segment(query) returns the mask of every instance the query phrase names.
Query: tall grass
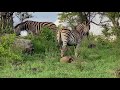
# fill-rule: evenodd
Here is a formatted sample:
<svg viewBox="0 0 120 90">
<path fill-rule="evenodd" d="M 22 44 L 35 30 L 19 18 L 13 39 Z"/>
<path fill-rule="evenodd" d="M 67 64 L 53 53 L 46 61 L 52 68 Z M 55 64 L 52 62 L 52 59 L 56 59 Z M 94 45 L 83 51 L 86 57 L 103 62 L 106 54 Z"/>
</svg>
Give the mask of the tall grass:
<svg viewBox="0 0 120 90">
<path fill-rule="evenodd" d="M 80 49 L 80 54 L 75 63 L 66 63 L 64 64 L 59 62 L 60 58 L 60 51 L 57 45 L 54 33 L 50 30 L 48 29 L 44 29 L 41 35 L 32 37 L 26 37 L 33 41 L 35 49 L 35 53 L 31 56 L 32 55 L 17 54 L 21 59 L 16 60 L 12 58 L 10 58 L 7 55 L 3 57 L 1 55 L 0 60 L 0 77 L 3 78 L 116 78 L 116 76 L 115 71 L 120 67 L 119 62 L 120 64 L 120 57 L 119 44 L 116 43 L 118 42 L 112 43 L 111 43 L 105 40 L 99 39 L 101 40 L 95 41 L 91 38 L 90 42 L 85 38 L 84 41 L 82 41 Z M 68 55 L 74 55 L 74 47 L 69 47 Z M 87 47 L 89 43 L 91 43 L 97 44 L 95 48 L 89 48 Z M 3 65 L 3 61 L 8 61 L 5 63 Z M 12 62 L 8 62 L 10 60 L 12 60 Z"/>
</svg>

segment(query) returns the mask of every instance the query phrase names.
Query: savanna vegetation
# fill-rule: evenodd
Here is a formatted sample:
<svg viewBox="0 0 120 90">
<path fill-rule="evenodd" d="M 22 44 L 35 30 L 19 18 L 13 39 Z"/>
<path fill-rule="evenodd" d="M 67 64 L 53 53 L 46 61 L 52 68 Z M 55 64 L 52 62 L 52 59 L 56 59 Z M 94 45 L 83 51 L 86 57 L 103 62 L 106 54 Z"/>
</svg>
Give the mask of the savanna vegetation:
<svg viewBox="0 0 120 90">
<path fill-rule="evenodd" d="M 89 36 L 89 40 L 86 38 L 83 39 L 81 45 L 79 53 L 79 57 L 76 60 L 76 62 L 70 63 L 60 63 L 60 51 L 57 44 L 56 39 L 55 33 L 54 33 L 50 30 L 46 28 L 44 28 L 42 33 L 38 36 L 33 36 L 29 35 L 26 37 L 20 37 L 22 38 L 26 38 L 32 40 L 35 49 L 33 55 L 24 54 L 22 53 L 18 50 L 14 50 L 14 47 L 12 47 L 12 44 L 15 39 L 16 35 L 12 32 L 12 27 L 2 28 L 1 31 L 2 34 L 6 33 L 2 31 L 4 31 L 8 32 L 10 30 L 9 35 L 1 35 L 0 38 L 0 78 L 115 78 L 119 77 L 120 59 L 120 52 L 119 48 L 120 48 L 119 30 L 119 26 L 114 22 L 119 22 L 115 19 L 119 17 L 119 13 L 115 13 L 111 12 L 112 13 L 105 12 L 107 13 L 98 13 L 101 15 L 105 15 L 109 17 L 114 23 L 114 25 L 110 27 L 112 28 L 107 28 L 105 27 L 103 31 L 103 35 L 108 38 L 112 33 L 113 36 L 113 34 L 117 36 L 117 39 L 111 42 L 107 39 L 103 38 L 103 36 L 96 36 L 91 34 Z M 74 13 L 66 12 L 67 13 L 62 13 L 60 14 L 62 19 L 61 21 L 68 20 L 67 17 L 69 17 L 70 25 L 74 26 L 75 25 L 71 23 L 71 19 L 73 22 L 72 15 L 82 15 L 78 13 Z M 74 54 L 74 46 L 70 46 L 66 54 L 69 55 L 73 56 Z M 96 45 L 96 47 L 92 48 L 88 48 L 88 45 L 91 43 Z M 82 14 L 85 15 L 92 15 L 96 13 L 90 13 L 92 14 L 87 13 L 89 14 Z M 114 32 L 109 33 L 108 30 L 112 30 Z M 105 26 L 104 25 L 100 23 L 100 25 L 104 27 Z M 64 15 L 69 15 L 64 17 Z"/>
</svg>

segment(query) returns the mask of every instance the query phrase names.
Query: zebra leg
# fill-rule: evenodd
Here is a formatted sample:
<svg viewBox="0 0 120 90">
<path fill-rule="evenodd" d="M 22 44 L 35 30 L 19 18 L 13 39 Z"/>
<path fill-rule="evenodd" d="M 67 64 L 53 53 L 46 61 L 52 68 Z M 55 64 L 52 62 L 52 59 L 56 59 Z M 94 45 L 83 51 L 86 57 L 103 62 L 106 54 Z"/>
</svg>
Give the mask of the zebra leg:
<svg viewBox="0 0 120 90">
<path fill-rule="evenodd" d="M 67 47 L 66 46 L 62 46 L 61 51 L 61 57 L 64 57 L 65 52 L 67 51 Z"/>
<path fill-rule="evenodd" d="M 80 43 L 78 43 L 75 50 L 75 57 L 78 57 L 78 52 L 80 47 Z"/>
<path fill-rule="evenodd" d="M 61 37 L 62 47 L 61 52 L 61 56 L 62 58 L 67 50 L 67 46 L 69 39 L 68 35 L 66 34 L 68 33 L 61 33 Z"/>
<path fill-rule="evenodd" d="M 89 32 L 86 33 L 87 37 L 87 38 L 89 42 Z"/>
</svg>

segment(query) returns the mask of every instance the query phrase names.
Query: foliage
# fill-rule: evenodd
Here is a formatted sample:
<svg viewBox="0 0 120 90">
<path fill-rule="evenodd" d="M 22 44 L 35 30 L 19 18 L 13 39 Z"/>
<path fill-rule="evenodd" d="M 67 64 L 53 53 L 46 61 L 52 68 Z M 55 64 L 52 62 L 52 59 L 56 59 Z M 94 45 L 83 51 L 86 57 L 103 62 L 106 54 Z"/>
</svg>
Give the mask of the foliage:
<svg viewBox="0 0 120 90">
<path fill-rule="evenodd" d="M 14 30 L 12 30 L 13 24 L 13 17 L 12 17 L 14 12 L 0 12 L 0 32 L 1 34 L 6 33 L 10 33 Z"/>
<path fill-rule="evenodd" d="M 17 12 L 14 14 L 18 17 L 21 22 L 26 19 L 29 18 L 33 17 L 32 14 L 33 13 L 27 12 Z"/>
<path fill-rule="evenodd" d="M 58 14 L 59 17 L 57 18 L 61 21 L 59 22 L 66 22 L 68 25 L 69 28 L 70 26 L 73 30 L 78 23 L 79 22 L 88 21 L 88 15 L 87 17 L 88 13 L 89 12 L 63 12 Z M 86 15 L 86 13 L 87 13 L 87 14 Z"/>
<path fill-rule="evenodd" d="M 13 33 L 13 31 L 12 27 L 5 27 L 4 29 L 0 29 L 0 35 L 3 35 L 4 33 L 9 34 Z"/>
<path fill-rule="evenodd" d="M 119 34 L 120 33 L 120 27 L 119 24 L 120 24 L 119 22 L 119 19 L 120 19 L 120 12 L 104 12 L 102 14 L 100 14 L 102 17 L 107 17 L 108 18 L 108 21 L 105 22 L 103 26 L 109 24 L 109 29 L 108 30 L 111 30 L 112 29 L 112 32 L 111 33 L 119 37 L 120 35 Z M 111 21 L 112 25 L 109 24 Z M 104 32 L 103 34 L 105 34 Z M 108 26 L 107 27 L 108 28 Z M 105 27 L 106 28 L 106 27 Z M 106 30 L 106 29 L 105 30 Z"/>
<path fill-rule="evenodd" d="M 6 34 L 0 37 L 1 43 L 1 45 L 5 48 L 6 48 L 10 47 L 12 43 L 13 43 L 15 38 L 15 34 Z"/>
<path fill-rule="evenodd" d="M 105 37 L 112 35 L 112 30 L 108 28 L 109 27 L 104 27 L 104 29 L 102 31 L 103 35 L 107 36 Z M 111 32 L 109 31 L 111 30 Z"/>
<path fill-rule="evenodd" d="M 70 26 L 73 30 L 79 21 L 80 22 L 87 20 L 86 19 L 90 21 L 92 23 L 96 25 L 101 26 L 105 29 L 103 29 L 103 34 L 106 36 L 110 36 L 112 34 L 116 35 L 119 39 L 120 34 L 119 36 L 120 32 L 120 28 L 119 24 L 120 25 L 119 21 L 120 17 L 120 12 L 63 12 L 61 13 L 58 14 L 59 17 L 57 18 L 61 21 L 59 22 L 67 22 L 69 28 Z M 98 22 L 100 23 L 96 23 L 94 20 L 94 18 L 98 15 L 99 15 L 99 19 L 101 20 L 97 21 Z M 110 34 L 109 31 L 112 30 L 112 31 Z M 110 24 L 111 23 L 113 24 Z"/>
<path fill-rule="evenodd" d="M 11 60 L 21 60 L 20 53 L 17 53 L 13 52 L 13 51 L 11 47 L 15 39 L 15 34 L 6 34 L 0 37 L 0 57 L 9 58 Z M 4 61 L 3 60 L 3 62 L 4 62 Z"/>
<path fill-rule="evenodd" d="M 57 50 L 53 50 L 54 49 L 56 48 L 53 42 L 53 43 L 51 38 L 51 43 L 49 43 L 49 39 L 46 43 L 43 41 L 45 40 L 49 38 L 50 40 L 51 36 L 50 38 L 46 36 L 42 41 L 40 38 L 40 36 L 37 37 L 33 37 L 37 39 L 35 39 L 32 41 L 37 40 L 33 43 L 37 46 L 38 49 L 38 52 L 35 51 L 34 55 L 30 56 L 31 55 L 23 55 L 24 62 L 20 62 L 20 61 L 9 63 L 8 61 L 3 67 L 0 63 L 0 77 L 6 78 L 116 78 L 116 73 L 115 75 L 116 69 L 120 68 L 119 67 L 120 59 L 119 53 L 120 55 L 119 47 L 118 49 L 117 44 L 113 45 L 115 43 L 110 43 L 106 41 L 104 42 L 102 42 L 104 39 L 98 41 L 94 41 L 94 44 L 96 44 L 96 47 L 94 48 L 87 48 L 87 39 L 84 40 L 81 45 L 80 50 L 80 57 L 78 58 L 77 59 L 76 63 L 73 63 L 63 64 L 59 62 L 60 58 L 59 55 L 61 54 L 55 51 Z M 46 50 L 44 54 L 39 48 L 42 46 L 43 48 L 42 42 L 40 45 L 39 41 L 39 40 L 44 43 L 44 45 L 45 47 L 46 45 Z M 0 61 L 9 60 L 9 58 L 6 58 L 0 57 Z M 50 48 L 49 50 L 46 44 L 47 43 L 48 43 Z M 107 45 L 109 44 L 109 48 L 106 48 L 106 45 Z M 45 36 L 45 33 L 41 34 L 43 35 L 44 34 Z M 49 51 L 50 49 L 53 51 Z M 39 43 L 38 47 L 37 44 Z M 44 31 L 47 32 L 47 31 L 48 30 Z M 92 36 L 91 39 L 93 38 Z M 105 43 L 109 43 L 107 44 Z M 105 44 L 102 44 L 103 43 Z"/>
<path fill-rule="evenodd" d="M 39 36 L 34 37 L 32 41 L 33 41 L 35 49 L 35 52 L 40 53 L 52 52 L 56 50 L 57 50 L 56 45 L 56 38 L 54 37 L 56 37 L 55 33 L 51 30 L 46 28 L 44 28 L 41 33 L 40 35 L 39 33 Z"/>
</svg>

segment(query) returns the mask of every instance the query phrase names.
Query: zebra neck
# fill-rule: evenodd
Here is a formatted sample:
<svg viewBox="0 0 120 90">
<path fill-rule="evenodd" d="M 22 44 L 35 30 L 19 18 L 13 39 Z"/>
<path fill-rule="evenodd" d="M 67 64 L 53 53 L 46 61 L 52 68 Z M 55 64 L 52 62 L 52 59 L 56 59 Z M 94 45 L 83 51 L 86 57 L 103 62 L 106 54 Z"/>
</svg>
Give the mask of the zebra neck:
<svg viewBox="0 0 120 90">
<path fill-rule="evenodd" d="M 79 32 L 77 29 L 76 31 L 80 36 L 82 32 Z"/>
</svg>

